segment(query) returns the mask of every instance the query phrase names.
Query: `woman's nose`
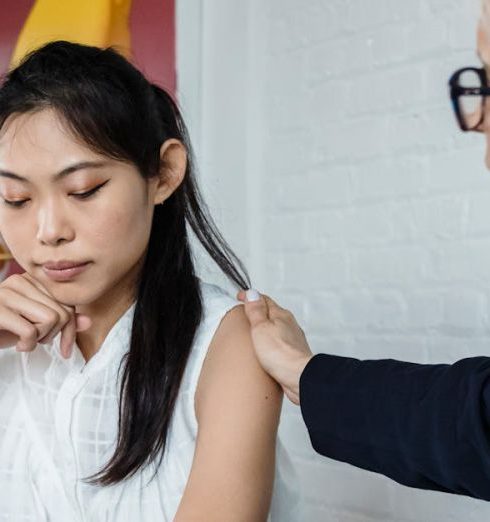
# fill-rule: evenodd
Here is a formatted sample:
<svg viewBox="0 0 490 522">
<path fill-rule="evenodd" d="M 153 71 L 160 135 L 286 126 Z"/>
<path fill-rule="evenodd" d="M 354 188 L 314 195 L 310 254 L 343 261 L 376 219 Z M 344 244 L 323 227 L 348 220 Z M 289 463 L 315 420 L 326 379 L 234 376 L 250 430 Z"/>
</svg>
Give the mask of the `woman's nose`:
<svg viewBox="0 0 490 522">
<path fill-rule="evenodd" d="M 56 203 L 52 202 L 39 209 L 38 215 L 37 240 L 44 244 L 55 245 L 62 241 L 71 240 L 73 236 L 73 231 L 69 224 L 68 217 L 64 214 L 63 209 L 59 207 Z"/>
</svg>

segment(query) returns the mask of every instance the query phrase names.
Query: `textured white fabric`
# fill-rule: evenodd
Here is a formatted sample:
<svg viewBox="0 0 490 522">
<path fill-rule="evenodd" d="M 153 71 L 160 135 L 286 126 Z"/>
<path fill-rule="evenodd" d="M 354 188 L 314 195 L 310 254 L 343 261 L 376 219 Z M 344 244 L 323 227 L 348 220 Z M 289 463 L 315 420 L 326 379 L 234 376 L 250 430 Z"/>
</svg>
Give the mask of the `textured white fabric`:
<svg viewBox="0 0 490 522">
<path fill-rule="evenodd" d="M 114 452 L 117 432 L 119 385 L 117 373 L 122 356 L 127 352 L 135 303 L 128 309 L 111 329 L 98 352 L 86 363 L 79 349 L 75 347 L 72 357 L 66 361 L 59 354 L 60 333 L 50 345 L 39 344 L 33 352 L 19 353 L 13 348 L 0 350 L 0 520 L 32 522 L 163 522 L 172 520 L 178 508 L 191 468 L 197 432 L 197 422 L 194 409 L 194 395 L 203 362 L 210 342 L 224 314 L 240 302 L 216 285 L 200 281 L 204 304 L 204 317 L 197 331 L 183 379 L 167 440 L 167 448 L 156 478 L 150 482 L 155 467 L 151 465 L 131 478 L 113 486 L 105 487 L 88 485 L 81 480 L 99 470 Z M 298 484 L 285 449 L 278 439 L 276 455 L 276 475 L 269 521 L 284 522 L 300 520 L 297 511 L 299 500 Z"/>
</svg>

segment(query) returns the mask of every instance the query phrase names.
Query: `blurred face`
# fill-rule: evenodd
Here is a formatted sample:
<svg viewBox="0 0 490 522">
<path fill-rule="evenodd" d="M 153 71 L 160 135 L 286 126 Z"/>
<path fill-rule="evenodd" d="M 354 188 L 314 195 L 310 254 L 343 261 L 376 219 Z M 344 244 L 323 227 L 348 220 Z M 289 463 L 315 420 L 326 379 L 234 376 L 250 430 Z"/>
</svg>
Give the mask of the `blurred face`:
<svg viewBox="0 0 490 522">
<path fill-rule="evenodd" d="M 0 233 L 18 263 L 32 276 L 46 286 L 57 300 L 68 305 L 88 305 L 107 301 L 107 296 L 112 295 L 114 299 L 125 299 L 113 293 L 126 293 L 129 300 L 135 278 L 148 243 L 155 203 L 159 196 L 156 183 L 149 182 L 142 177 L 134 166 L 96 154 L 72 137 L 63 127 L 61 121 L 53 110 L 47 109 L 35 114 L 15 115 L 8 119 L 0 131 Z M 81 273 L 62 281 L 50 278 L 42 265 L 47 262 L 64 260 L 80 263 L 88 263 Z"/>
<path fill-rule="evenodd" d="M 477 37 L 477 51 L 487 74 L 487 78 L 490 78 L 490 27 L 486 27 L 485 18 L 478 24 Z M 488 169 L 490 169 L 490 104 L 487 97 L 484 104 L 484 119 L 480 130 L 484 132 L 486 140 L 486 151 L 485 162 Z"/>
</svg>

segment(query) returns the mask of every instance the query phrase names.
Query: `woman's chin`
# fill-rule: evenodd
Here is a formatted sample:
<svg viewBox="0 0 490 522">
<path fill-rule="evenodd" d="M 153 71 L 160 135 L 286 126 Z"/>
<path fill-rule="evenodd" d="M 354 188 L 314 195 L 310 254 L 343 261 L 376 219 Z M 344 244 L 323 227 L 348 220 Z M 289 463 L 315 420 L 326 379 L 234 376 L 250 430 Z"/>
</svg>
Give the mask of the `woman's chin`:
<svg viewBox="0 0 490 522">
<path fill-rule="evenodd" d="M 94 292 L 89 290 L 86 285 L 81 285 L 74 283 L 68 284 L 49 281 L 51 282 L 45 283 L 46 288 L 48 289 L 55 300 L 64 305 L 73 307 L 81 305 L 86 305 L 92 303 L 97 299 L 97 295 L 94 295 Z"/>
</svg>

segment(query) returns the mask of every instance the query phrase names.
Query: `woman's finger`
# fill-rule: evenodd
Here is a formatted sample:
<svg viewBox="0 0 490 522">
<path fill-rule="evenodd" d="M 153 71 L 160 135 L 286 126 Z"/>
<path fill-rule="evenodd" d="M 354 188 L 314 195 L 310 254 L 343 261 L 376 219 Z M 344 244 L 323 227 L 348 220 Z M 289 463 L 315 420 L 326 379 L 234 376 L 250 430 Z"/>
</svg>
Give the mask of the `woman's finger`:
<svg viewBox="0 0 490 522">
<path fill-rule="evenodd" d="M 59 316 L 58 312 L 48 305 L 32 298 L 27 298 L 23 295 L 14 291 L 13 289 L 5 287 L 2 291 L 4 305 L 10 310 L 15 312 L 19 315 L 26 319 L 35 326 L 38 332 L 38 341 L 47 336 L 52 329 L 59 321 Z"/>
<path fill-rule="evenodd" d="M 53 301 L 58 305 L 67 311 L 67 312 L 76 316 L 77 331 L 82 331 L 90 327 L 92 322 L 89 316 L 81 314 L 76 314 L 74 306 L 66 305 L 57 301 Z M 36 279 L 26 272 L 22 275 L 28 280 L 48 297 L 52 301 L 54 300 L 53 296 L 45 286 Z"/>
<path fill-rule="evenodd" d="M 20 351 L 32 351 L 36 346 L 37 329 L 34 325 L 23 317 L 8 308 L 0 306 L 0 348 L 4 348 L 15 345 L 17 342 L 17 349 Z"/>
<path fill-rule="evenodd" d="M 62 357 L 68 358 L 71 356 L 73 345 L 76 339 L 76 320 L 74 315 L 72 315 L 69 320 L 67 324 L 62 328 L 60 343 L 60 349 Z"/>
<path fill-rule="evenodd" d="M 39 289 L 47 295 L 50 295 L 49 290 L 39 281 L 32 276 L 27 272 L 23 272 L 25 273 L 19 274 L 26 279 Z"/>
<path fill-rule="evenodd" d="M 66 305 L 55 300 L 51 293 L 43 284 L 26 272 L 21 275 L 47 297 L 43 301 L 57 310 L 60 314 L 62 318 L 61 324 L 63 325 L 61 329 L 62 331 L 68 323 L 70 317 L 75 317 L 75 331 L 82 331 L 88 329 L 92 323 L 91 317 L 81 314 L 76 314 L 74 306 Z M 49 342 L 57 335 L 60 330 L 59 325 L 56 325 L 42 340 L 42 342 Z M 67 337 L 70 337 L 69 332 Z"/>
<path fill-rule="evenodd" d="M 27 273 L 24 273 L 17 276 L 12 276 L 4 281 L 4 287 L 12 289 L 19 294 L 30 300 L 41 303 L 55 311 L 58 315 L 56 322 L 50 322 L 50 330 L 41 332 L 40 339 L 44 339 L 53 334 L 54 337 L 59 331 L 68 321 L 73 312 L 73 308 L 58 302 L 54 298 L 44 286 Z"/>
</svg>

